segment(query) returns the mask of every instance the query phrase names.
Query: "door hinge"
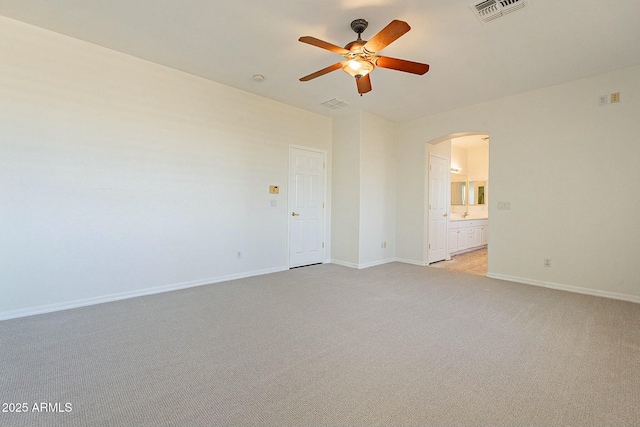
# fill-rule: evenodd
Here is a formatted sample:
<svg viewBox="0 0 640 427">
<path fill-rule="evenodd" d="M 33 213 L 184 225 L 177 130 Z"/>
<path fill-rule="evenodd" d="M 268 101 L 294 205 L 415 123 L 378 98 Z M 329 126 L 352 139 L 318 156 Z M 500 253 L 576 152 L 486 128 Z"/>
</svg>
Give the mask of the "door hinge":
<svg viewBox="0 0 640 427">
<path fill-rule="evenodd" d="M 430 243 L 428 246 L 428 249 L 432 248 L 431 247 Z"/>
<path fill-rule="evenodd" d="M 322 204 L 322 208 L 324 209 L 325 208 L 325 204 L 323 202 Z"/>
<path fill-rule="evenodd" d="M 433 169 L 432 165 L 430 165 L 429 168 L 430 171 L 434 170 Z"/>
<path fill-rule="evenodd" d="M 326 247 L 325 246 L 325 244 L 323 241 L 322 243 L 322 248 Z"/>
<path fill-rule="evenodd" d="M 323 163 L 323 169 L 327 168 L 326 167 L 326 163 L 324 161 Z"/>
</svg>

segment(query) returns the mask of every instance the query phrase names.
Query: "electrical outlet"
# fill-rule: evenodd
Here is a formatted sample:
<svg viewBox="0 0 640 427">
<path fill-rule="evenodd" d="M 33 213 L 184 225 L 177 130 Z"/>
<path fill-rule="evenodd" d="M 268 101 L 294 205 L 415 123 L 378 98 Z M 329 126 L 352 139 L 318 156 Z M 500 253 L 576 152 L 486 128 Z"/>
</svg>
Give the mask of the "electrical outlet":
<svg viewBox="0 0 640 427">
<path fill-rule="evenodd" d="M 549 258 L 545 258 L 544 261 L 544 266 L 547 267 L 551 267 L 551 259 Z"/>
</svg>

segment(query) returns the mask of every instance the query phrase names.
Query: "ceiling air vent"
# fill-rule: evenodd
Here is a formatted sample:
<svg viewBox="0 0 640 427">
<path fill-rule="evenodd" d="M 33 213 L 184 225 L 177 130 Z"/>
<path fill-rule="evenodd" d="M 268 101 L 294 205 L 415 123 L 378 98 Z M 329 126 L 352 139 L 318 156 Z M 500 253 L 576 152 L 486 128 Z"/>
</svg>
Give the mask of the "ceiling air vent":
<svg viewBox="0 0 640 427">
<path fill-rule="evenodd" d="M 507 14 L 525 7 L 525 5 L 529 4 L 529 0 L 486 0 L 474 3 L 469 6 L 474 13 L 474 14 L 482 23 L 491 21 Z"/>
<path fill-rule="evenodd" d="M 523 0 L 500 0 L 499 2 L 502 7 L 504 13 L 510 13 L 519 9 L 523 8 L 525 5 L 525 1 Z"/>
<path fill-rule="evenodd" d="M 348 104 L 344 101 L 340 100 L 336 98 L 333 98 L 329 100 L 321 103 L 320 105 L 333 109 L 339 109 L 348 106 Z"/>
</svg>

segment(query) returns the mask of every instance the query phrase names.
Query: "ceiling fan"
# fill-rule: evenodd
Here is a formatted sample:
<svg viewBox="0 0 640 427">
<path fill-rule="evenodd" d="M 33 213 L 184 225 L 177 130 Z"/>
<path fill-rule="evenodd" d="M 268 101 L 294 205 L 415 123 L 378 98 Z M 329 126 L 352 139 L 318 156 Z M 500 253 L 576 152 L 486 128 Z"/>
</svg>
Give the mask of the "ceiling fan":
<svg viewBox="0 0 640 427">
<path fill-rule="evenodd" d="M 358 91 L 361 95 L 372 90 L 369 73 L 377 67 L 391 69 L 421 75 L 425 74 L 429 69 L 430 65 L 378 55 L 380 51 L 410 30 L 410 26 L 405 21 L 394 20 L 368 41 L 362 40 L 361 35 L 368 26 L 368 22 L 364 19 L 357 19 L 351 22 L 351 29 L 358 34 L 357 40 L 352 41 L 343 48 L 338 46 L 310 36 L 300 37 L 298 41 L 325 49 L 343 56 L 345 60 L 337 63 L 301 78 L 300 81 L 308 81 L 341 68 L 348 74 L 355 77 Z"/>
</svg>

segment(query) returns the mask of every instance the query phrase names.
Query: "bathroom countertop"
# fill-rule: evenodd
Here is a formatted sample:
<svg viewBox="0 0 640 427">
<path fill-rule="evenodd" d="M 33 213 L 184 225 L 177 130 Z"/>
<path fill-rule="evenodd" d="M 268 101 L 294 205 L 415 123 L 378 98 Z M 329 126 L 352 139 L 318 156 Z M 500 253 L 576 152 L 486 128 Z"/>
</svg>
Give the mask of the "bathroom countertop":
<svg viewBox="0 0 640 427">
<path fill-rule="evenodd" d="M 487 217 L 471 217 L 467 216 L 466 218 L 451 218 L 451 221 L 457 221 L 474 220 L 486 220 L 489 218 Z"/>
</svg>

